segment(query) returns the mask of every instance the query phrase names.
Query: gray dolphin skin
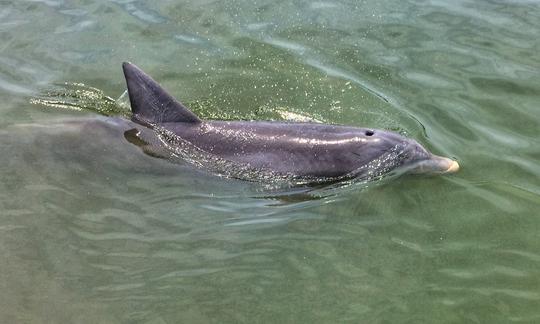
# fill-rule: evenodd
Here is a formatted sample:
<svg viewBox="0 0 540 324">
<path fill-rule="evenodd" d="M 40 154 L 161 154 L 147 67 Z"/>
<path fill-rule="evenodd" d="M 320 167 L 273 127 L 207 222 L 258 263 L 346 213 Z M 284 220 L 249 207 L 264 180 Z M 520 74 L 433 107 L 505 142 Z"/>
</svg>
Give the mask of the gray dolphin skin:
<svg viewBox="0 0 540 324">
<path fill-rule="evenodd" d="M 300 179 L 306 182 L 321 182 L 355 178 L 368 179 L 386 174 L 397 169 L 413 173 L 443 174 L 456 172 L 459 168 L 458 162 L 431 154 L 415 141 L 390 131 L 316 123 L 255 121 L 208 121 L 200 119 L 181 103 L 168 94 L 158 83 L 133 64 L 125 62 L 123 68 L 133 115 L 131 120 L 161 134 L 160 139 L 148 145 L 163 146 L 174 152 L 176 146 L 188 144 L 197 152 L 206 156 L 205 160 L 220 161 L 228 168 L 249 170 L 276 177 Z"/>
</svg>

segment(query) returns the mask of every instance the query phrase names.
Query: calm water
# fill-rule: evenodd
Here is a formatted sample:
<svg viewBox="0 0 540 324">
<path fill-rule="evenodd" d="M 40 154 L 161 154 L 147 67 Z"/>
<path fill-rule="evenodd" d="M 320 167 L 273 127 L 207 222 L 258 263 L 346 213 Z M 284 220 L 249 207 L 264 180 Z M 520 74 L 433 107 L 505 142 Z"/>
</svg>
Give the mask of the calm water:
<svg viewBox="0 0 540 324">
<path fill-rule="evenodd" d="M 540 323 L 540 2 L 514 1 L 268 1 L 13 0 L 0 2 L 0 283 L 0 323 L 450 323 Z M 396 130 L 416 139 L 435 153 L 459 159 L 463 171 L 444 177 L 403 176 L 389 181 L 312 192 L 275 190 L 259 184 L 218 178 L 184 164 L 177 165 L 147 156 L 127 141 L 110 120 L 95 114 L 29 104 L 31 98 L 56 83 L 75 82 L 95 87 L 116 100 L 125 89 L 120 63 L 125 60 L 134 61 L 204 118 L 251 119 L 281 119 L 304 116 L 327 122 Z M 103 103 L 80 90 L 77 96 Z"/>
</svg>

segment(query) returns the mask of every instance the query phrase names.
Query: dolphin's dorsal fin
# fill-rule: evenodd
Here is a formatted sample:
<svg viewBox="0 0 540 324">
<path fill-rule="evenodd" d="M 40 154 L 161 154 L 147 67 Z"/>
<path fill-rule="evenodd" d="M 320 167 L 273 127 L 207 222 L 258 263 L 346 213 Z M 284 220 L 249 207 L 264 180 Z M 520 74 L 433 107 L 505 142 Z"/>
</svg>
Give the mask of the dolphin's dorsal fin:
<svg viewBox="0 0 540 324">
<path fill-rule="evenodd" d="M 165 91 L 158 83 L 136 66 L 128 62 L 123 62 L 123 69 L 127 85 L 132 110 L 134 118 L 147 123 L 156 124 L 170 122 L 174 122 L 197 123 L 202 121 L 181 103 Z"/>
</svg>

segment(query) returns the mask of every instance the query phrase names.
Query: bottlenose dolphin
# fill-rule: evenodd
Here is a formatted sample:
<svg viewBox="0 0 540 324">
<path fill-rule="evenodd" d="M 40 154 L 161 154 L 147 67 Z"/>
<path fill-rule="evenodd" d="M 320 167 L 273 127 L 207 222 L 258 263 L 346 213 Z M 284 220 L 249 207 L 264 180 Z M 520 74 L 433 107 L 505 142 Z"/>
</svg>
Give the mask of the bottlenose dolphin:
<svg viewBox="0 0 540 324">
<path fill-rule="evenodd" d="M 133 115 L 132 120 L 146 128 L 146 133 L 151 129 L 157 133 L 158 140 L 145 136 L 141 136 L 146 147 L 160 147 L 153 152 L 168 151 L 175 153 L 178 146 L 190 146 L 197 156 L 194 162 L 201 165 L 197 160 L 201 155 L 206 164 L 217 164 L 220 174 L 225 169 L 234 170 L 242 170 L 246 172 L 226 173 L 241 178 L 247 178 L 263 174 L 265 178 L 282 178 L 299 180 L 305 182 L 322 182 L 356 178 L 366 179 L 380 176 L 397 169 L 415 173 L 439 174 L 456 172 L 460 167 L 456 161 L 432 154 L 415 141 L 393 132 L 375 129 L 305 122 L 237 121 L 218 121 L 202 120 L 169 94 L 154 80 L 133 64 L 125 62 L 123 68 Z"/>
</svg>

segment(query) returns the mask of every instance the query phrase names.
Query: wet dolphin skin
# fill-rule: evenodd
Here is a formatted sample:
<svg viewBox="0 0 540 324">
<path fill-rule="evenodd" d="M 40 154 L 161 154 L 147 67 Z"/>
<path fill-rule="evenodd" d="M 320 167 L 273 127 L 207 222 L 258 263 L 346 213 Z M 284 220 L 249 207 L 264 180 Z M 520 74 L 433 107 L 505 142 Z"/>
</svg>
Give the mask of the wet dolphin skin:
<svg viewBox="0 0 540 324">
<path fill-rule="evenodd" d="M 224 161 L 258 170 L 264 170 L 275 174 L 306 179 L 364 178 L 373 173 L 383 174 L 399 168 L 414 173 L 452 173 L 459 169 L 458 162 L 432 154 L 415 141 L 393 132 L 382 130 L 315 123 L 252 121 L 210 121 L 202 120 L 164 90 L 159 84 L 132 63 L 123 63 L 123 69 L 126 80 L 133 116 L 133 121 L 149 128 L 162 130 L 194 146 L 199 150 Z"/>
</svg>

